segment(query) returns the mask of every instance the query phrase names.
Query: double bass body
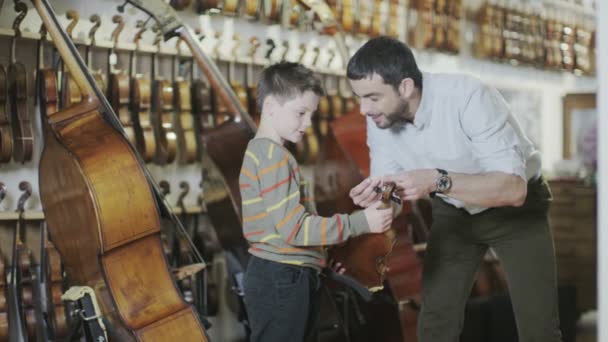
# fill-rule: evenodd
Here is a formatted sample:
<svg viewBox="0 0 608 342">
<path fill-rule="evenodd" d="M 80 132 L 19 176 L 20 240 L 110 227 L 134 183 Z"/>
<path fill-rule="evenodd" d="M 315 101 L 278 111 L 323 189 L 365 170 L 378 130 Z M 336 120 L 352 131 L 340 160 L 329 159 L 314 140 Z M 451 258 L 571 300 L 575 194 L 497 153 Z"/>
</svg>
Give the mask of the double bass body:
<svg viewBox="0 0 608 342">
<path fill-rule="evenodd" d="M 206 336 L 196 312 L 180 296 L 164 258 L 160 240 L 160 219 L 154 190 L 142 164 L 123 134 L 116 129 L 116 122 L 111 119 L 114 114 L 107 103 L 94 88 L 91 75 L 87 75 L 86 66 L 60 27 L 47 1 L 37 0 L 33 2 L 83 94 L 83 101 L 56 113 L 46 113 L 49 129 L 39 168 L 41 198 L 51 236 L 63 258 L 69 284 L 91 286 L 97 294 L 104 317 L 110 321 L 114 331 L 110 332 L 111 340 L 172 341 L 206 341 Z"/>
</svg>

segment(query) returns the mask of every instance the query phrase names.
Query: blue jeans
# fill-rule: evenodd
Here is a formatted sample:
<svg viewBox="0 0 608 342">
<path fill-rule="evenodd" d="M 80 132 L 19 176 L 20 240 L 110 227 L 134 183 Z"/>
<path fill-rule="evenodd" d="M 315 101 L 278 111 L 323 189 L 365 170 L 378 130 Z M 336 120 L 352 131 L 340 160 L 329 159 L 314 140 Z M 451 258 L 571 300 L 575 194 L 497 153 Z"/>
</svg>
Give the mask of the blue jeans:
<svg viewBox="0 0 608 342">
<path fill-rule="evenodd" d="M 317 340 L 317 322 L 319 314 L 320 294 L 319 290 L 320 284 L 319 276 L 317 271 L 307 267 L 284 264 L 251 256 L 244 279 L 245 304 L 251 328 L 251 342 L 312 342 Z"/>
</svg>

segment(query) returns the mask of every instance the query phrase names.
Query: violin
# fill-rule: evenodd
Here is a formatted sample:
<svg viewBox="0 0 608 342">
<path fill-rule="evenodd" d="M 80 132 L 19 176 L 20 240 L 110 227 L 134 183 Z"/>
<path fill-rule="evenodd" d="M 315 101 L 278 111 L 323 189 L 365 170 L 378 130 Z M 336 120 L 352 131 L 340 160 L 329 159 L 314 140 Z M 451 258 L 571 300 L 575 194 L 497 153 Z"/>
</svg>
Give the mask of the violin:
<svg viewBox="0 0 608 342">
<path fill-rule="evenodd" d="M 233 15 L 233 16 L 238 14 L 240 2 L 239 0 L 224 0 L 223 3 L 222 13 L 225 15 Z"/>
<path fill-rule="evenodd" d="M 250 18 L 254 19 L 258 18 L 259 14 L 260 0 L 245 0 L 245 5 L 244 3 L 245 9 L 245 15 Z"/>
<path fill-rule="evenodd" d="M 137 49 L 131 53 L 130 64 L 131 76 L 130 83 L 130 101 L 132 121 L 134 126 L 137 144 L 137 148 L 146 163 L 152 162 L 157 150 L 155 137 L 151 120 L 150 110 L 151 106 L 151 87 L 150 80 L 141 74 L 137 73 L 137 68 L 136 55 L 142 35 L 147 28 L 143 27 L 136 33 L 134 40 Z M 137 24 L 143 26 L 143 21 Z"/>
<path fill-rule="evenodd" d="M 355 17 L 358 18 L 358 24 L 356 28 L 356 33 L 364 36 L 369 34 L 371 29 L 373 14 L 372 7 L 373 3 L 360 2 L 358 8 L 356 8 L 357 12 Z"/>
<path fill-rule="evenodd" d="M 220 0 L 196 0 L 195 5 L 195 12 L 199 14 L 203 14 L 212 9 L 219 9 L 220 7 Z"/>
<path fill-rule="evenodd" d="M 25 203 L 31 194 L 31 185 L 26 182 L 20 182 L 19 187 L 24 193 L 19 197 L 17 213 L 19 213 L 13 237 L 11 267 L 11 277 L 8 289 L 9 301 L 8 311 L 9 321 L 9 341 L 14 342 L 23 342 L 35 337 L 35 318 L 33 308 L 33 299 L 29 269 L 31 260 L 30 257 L 31 252 L 23 243 L 21 237 L 24 229 L 23 224 L 23 215 Z"/>
<path fill-rule="evenodd" d="M 418 11 L 419 21 L 416 26 L 417 43 L 416 46 L 425 49 L 434 47 L 435 41 L 443 41 L 443 33 L 440 29 L 436 29 L 435 25 L 440 24 L 440 21 L 435 20 L 433 0 L 420 0 L 418 3 Z M 440 36 L 438 39 L 435 37 L 438 33 Z"/>
<path fill-rule="evenodd" d="M 0 249 L 0 342 L 7 342 L 9 335 L 9 318 L 7 301 L 8 297 L 7 292 L 6 261 L 3 253 Z M 0 183 L 0 191 L 5 191 L 4 184 Z M 0 195 L 0 199 L 2 198 Z"/>
<path fill-rule="evenodd" d="M 66 108 L 82 101 L 82 95 L 79 88 L 77 84 L 71 75 L 69 71 L 63 71 L 63 82 L 61 90 L 62 98 L 61 102 L 62 108 Z M 73 10 L 68 10 L 66 13 L 67 20 L 71 20 L 66 28 L 66 32 L 70 39 L 73 40 L 73 30 L 76 26 L 79 20 L 79 15 L 77 11 Z M 65 68 L 65 65 L 62 65 L 62 68 Z"/>
<path fill-rule="evenodd" d="M 86 285 L 94 290 L 111 340 L 122 341 L 208 341 L 207 335 L 198 315 L 179 293 L 162 251 L 160 236 L 160 215 L 170 218 L 177 228 L 184 231 L 178 220 L 162 199 L 151 175 L 126 135 L 116 114 L 97 86 L 85 63 L 61 27 L 49 2 L 45 0 L 33 0 L 34 4 L 65 63 L 81 90 L 84 100 L 66 109 L 47 115 L 46 122 L 52 134 L 48 134 L 39 167 L 41 200 L 51 237 L 63 259 L 68 284 Z M 163 2 L 165 13 L 174 11 Z M 200 255 L 192 248 L 192 253 L 202 262 Z"/>
<path fill-rule="evenodd" d="M 450 0 L 449 4 L 447 20 L 446 38 L 445 45 L 446 50 L 450 52 L 457 53 L 460 51 L 460 19 L 462 15 L 462 7 L 461 0 Z"/>
<path fill-rule="evenodd" d="M 192 103 L 194 119 L 193 123 L 196 140 L 197 153 L 196 151 L 197 160 L 200 161 L 204 155 L 204 148 L 202 136 L 208 129 L 212 129 L 214 126 L 214 117 L 212 109 L 212 91 L 206 82 L 200 79 L 198 79 L 192 82 Z"/>
<path fill-rule="evenodd" d="M 370 36 L 377 37 L 384 34 L 384 27 L 386 23 L 383 21 L 385 14 L 382 9 L 383 5 L 383 0 L 374 0 L 373 9 L 373 13 L 371 25 L 371 29 Z"/>
<path fill-rule="evenodd" d="M 19 28 L 20 23 L 27 13 L 27 6 L 22 2 L 17 2 L 15 6 L 16 10 L 20 13 L 14 23 L 15 37 L 12 38 L 10 56 L 11 63 L 8 68 L 8 89 L 11 112 L 11 119 L 10 121 L 12 129 L 13 160 L 20 163 L 24 163 L 30 161 L 32 157 L 34 140 L 32 125 L 29 116 L 29 110 L 27 102 L 27 72 L 24 64 L 16 60 L 15 51 L 17 38 L 21 36 L 21 32 Z"/>
<path fill-rule="evenodd" d="M 191 83 L 180 77 L 175 77 L 173 85 L 175 100 L 175 111 L 177 116 L 176 125 L 178 133 L 178 146 L 180 153 L 180 161 L 184 164 L 189 164 L 195 162 L 197 159 L 197 138 L 195 135 L 194 118 L 192 113 L 191 90 Z M 178 40 L 178 51 L 181 40 Z M 174 75 L 176 74 L 174 62 Z"/>
<path fill-rule="evenodd" d="M 62 293 L 65 291 L 63 273 L 63 266 L 61 257 L 54 244 L 47 239 L 46 228 L 43 231 L 43 253 L 45 256 L 45 268 L 43 269 L 44 275 L 48 282 L 47 287 L 48 297 L 49 315 L 54 337 L 58 339 L 69 337 L 69 313 L 61 298 Z"/>
<path fill-rule="evenodd" d="M 281 7 L 284 1 L 289 1 L 287 0 L 261 0 L 263 6 L 264 12 L 264 16 L 268 22 L 273 23 L 280 22 L 281 12 Z"/>
<path fill-rule="evenodd" d="M 124 131 L 129 141 L 132 145 L 137 147 L 138 152 L 143 155 L 142 150 L 143 146 L 137 144 L 144 139 L 138 137 L 132 115 L 130 109 L 130 78 L 124 70 L 113 70 L 114 60 L 116 56 L 112 48 L 108 55 L 110 67 L 108 71 L 110 72 L 109 80 L 108 97 L 113 109 L 122 125 Z M 123 18 L 119 15 L 115 15 L 112 19 L 114 23 L 118 24 L 112 34 L 112 39 L 115 47 L 118 42 L 119 36 L 123 29 L 125 24 Z M 77 83 L 74 87 L 78 88 Z"/>
<path fill-rule="evenodd" d="M 436 0 L 434 9 L 433 18 L 434 39 L 433 46 L 437 49 L 441 50 L 445 48 L 447 36 L 446 27 L 447 20 L 446 16 L 447 0 Z"/>
<path fill-rule="evenodd" d="M 156 135 L 157 146 L 156 155 L 156 163 L 162 165 L 172 163 L 175 159 L 177 152 L 177 136 L 175 132 L 172 118 L 173 114 L 173 87 L 172 82 L 161 77 L 157 74 L 158 68 L 158 52 L 160 52 L 160 40 L 156 41 L 157 51 L 152 58 L 152 106 L 151 121 L 153 125 L 153 130 Z"/>
<path fill-rule="evenodd" d="M 12 141 L 12 136 L 9 122 L 7 112 L 7 75 L 4 67 L 0 64 L 0 163 L 8 163 L 11 159 L 13 150 Z"/>
<path fill-rule="evenodd" d="M 346 32 L 352 32 L 355 24 L 355 20 L 353 11 L 354 5 L 352 0 L 344 0 L 342 6 L 342 11 L 340 16 L 341 20 L 342 29 Z"/>
<path fill-rule="evenodd" d="M 90 45 L 87 45 L 86 50 L 86 63 L 94 78 L 97 85 L 102 91 L 105 94 L 107 91 L 107 84 L 106 79 L 103 73 L 100 69 L 94 70 L 92 63 L 92 50 L 96 43 L 96 33 L 101 25 L 101 19 L 99 15 L 95 14 L 90 17 L 90 21 L 94 24 L 93 25 L 90 30 L 88 35 L 90 40 Z"/>
<path fill-rule="evenodd" d="M 197 139 L 197 146 L 198 150 L 197 155 L 200 158 L 203 154 L 204 146 L 201 137 L 206 131 L 214 127 L 214 117 L 212 103 L 212 90 L 205 81 L 199 79 L 192 82 L 192 102 L 195 128 L 195 132 Z"/>
</svg>

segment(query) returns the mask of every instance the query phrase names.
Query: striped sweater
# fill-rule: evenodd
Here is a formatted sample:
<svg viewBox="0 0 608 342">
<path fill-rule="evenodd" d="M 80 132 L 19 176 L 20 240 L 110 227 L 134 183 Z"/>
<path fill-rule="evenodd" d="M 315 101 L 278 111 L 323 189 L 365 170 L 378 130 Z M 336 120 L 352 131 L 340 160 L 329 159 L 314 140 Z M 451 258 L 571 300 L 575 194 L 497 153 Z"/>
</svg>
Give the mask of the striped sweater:
<svg viewBox="0 0 608 342">
<path fill-rule="evenodd" d="M 313 200 L 308 194 L 308 188 L 301 178 L 298 164 L 292 155 L 281 145 L 267 138 L 255 138 L 249 142 L 239 178 L 242 201 L 242 211 L 244 236 L 250 243 L 249 252 L 261 258 L 278 262 L 312 267 L 319 270 L 326 265 L 326 256 L 324 246 L 342 243 L 351 237 L 369 232 L 369 226 L 362 210 L 353 214 L 336 214 L 331 217 L 317 216 Z"/>
</svg>

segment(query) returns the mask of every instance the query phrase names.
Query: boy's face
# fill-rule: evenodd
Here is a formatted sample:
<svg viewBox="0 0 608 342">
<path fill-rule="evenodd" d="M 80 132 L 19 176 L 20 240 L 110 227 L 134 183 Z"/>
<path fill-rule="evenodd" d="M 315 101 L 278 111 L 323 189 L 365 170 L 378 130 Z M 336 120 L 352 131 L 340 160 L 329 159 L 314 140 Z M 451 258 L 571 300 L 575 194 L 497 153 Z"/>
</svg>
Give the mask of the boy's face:
<svg viewBox="0 0 608 342">
<path fill-rule="evenodd" d="M 279 136 L 284 141 L 289 141 L 295 143 L 301 140 L 304 135 L 307 128 L 311 126 L 311 119 L 318 106 L 319 98 L 313 91 L 306 91 L 292 98 L 283 99 L 279 99 L 273 96 L 272 102 L 274 102 L 272 107 L 268 114 L 271 116 L 271 122 L 274 129 Z"/>
</svg>

